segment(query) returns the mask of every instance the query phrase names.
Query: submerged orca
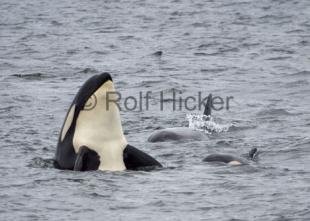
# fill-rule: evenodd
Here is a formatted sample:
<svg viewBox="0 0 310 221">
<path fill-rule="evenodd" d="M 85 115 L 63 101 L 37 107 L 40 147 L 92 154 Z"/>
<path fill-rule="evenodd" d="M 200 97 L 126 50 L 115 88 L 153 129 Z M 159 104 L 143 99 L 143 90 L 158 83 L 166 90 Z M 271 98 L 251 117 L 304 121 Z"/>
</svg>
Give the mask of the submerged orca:
<svg viewBox="0 0 310 221">
<path fill-rule="evenodd" d="M 167 141 L 186 140 L 192 139 L 195 140 L 202 140 L 206 138 L 206 134 L 200 131 L 195 130 L 187 127 L 175 127 L 173 128 L 169 128 L 157 130 L 152 133 L 148 139 L 149 142 L 162 142 Z M 207 117 L 207 119 L 210 119 L 212 106 L 212 95 L 211 93 L 208 97 L 207 101 L 203 115 Z"/>
<path fill-rule="evenodd" d="M 118 106 L 113 102 L 107 103 L 107 92 L 115 92 L 111 76 L 107 73 L 93 76 L 85 82 L 78 92 L 69 109 L 60 133 L 55 158 L 55 168 L 73 170 L 79 171 L 98 170 L 119 171 L 127 169 L 133 170 L 144 169 L 152 167 L 161 167 L 160 163 L 150 156 L 134 147 L 128 144 L 126 139 L 123 133 Z M 110 93 L 110 99 L 117 95 Z"/>
<path fill-rule="evenodd" d="M 248 162 L 244 159 L 231 155 L 223 154 L 212 154 L 203 159 L 204 162 L 219 162 L 226 163 L 230 165 L 239 165 L 248 164 Z M 258 153 L 258 152 L 257 148 L 254 148 L 250 150 L 248 154 L 248 158 L 251 160 L 253 160 L 257 157 Z"/>
</svg>

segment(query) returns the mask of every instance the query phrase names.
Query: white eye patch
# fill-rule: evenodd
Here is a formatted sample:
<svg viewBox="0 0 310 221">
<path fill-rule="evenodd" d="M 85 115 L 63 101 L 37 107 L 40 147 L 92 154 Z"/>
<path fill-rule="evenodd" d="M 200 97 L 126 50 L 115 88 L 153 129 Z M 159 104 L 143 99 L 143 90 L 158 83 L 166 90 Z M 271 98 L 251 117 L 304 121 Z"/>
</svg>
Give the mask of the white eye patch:
<svg viewBox="0 0 310 221">
<path fill-rule="evenodd" d="M 64 124 L 61 135 L 61 141 L 63 141 L 72 123 L 75 111 L 75 105 L 73 105 L 68 113 L 67 117 Z"/>
</svg>

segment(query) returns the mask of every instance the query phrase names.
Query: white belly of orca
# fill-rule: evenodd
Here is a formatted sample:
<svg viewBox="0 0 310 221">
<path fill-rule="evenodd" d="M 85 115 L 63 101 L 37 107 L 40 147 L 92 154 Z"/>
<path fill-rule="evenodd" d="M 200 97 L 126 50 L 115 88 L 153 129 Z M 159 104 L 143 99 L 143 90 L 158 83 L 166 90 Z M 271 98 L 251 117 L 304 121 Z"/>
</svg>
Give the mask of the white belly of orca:
<svg viewBox="0 0 310 221">
<path fill-rule="evenodd" d="M 243 164 L 239 161 L 235 160 L 233 161 L 231 161 L 227 164 L 234 166 L 241 165 Z"/>
<path fill-rule="evenodd" d="M 100 164 L 98 169 L 101 170 L 115 171 L 119 171 L 126 170 L 126 168 L 123 159 L 123 151 L 125 147 L 127 144 L 122 148 L 117 148 L 119 147 L 119 143 L 111 143 L 105 147 L 101 148 L 98 150 L 98 154 L 100 157 Z"/>
</svg>

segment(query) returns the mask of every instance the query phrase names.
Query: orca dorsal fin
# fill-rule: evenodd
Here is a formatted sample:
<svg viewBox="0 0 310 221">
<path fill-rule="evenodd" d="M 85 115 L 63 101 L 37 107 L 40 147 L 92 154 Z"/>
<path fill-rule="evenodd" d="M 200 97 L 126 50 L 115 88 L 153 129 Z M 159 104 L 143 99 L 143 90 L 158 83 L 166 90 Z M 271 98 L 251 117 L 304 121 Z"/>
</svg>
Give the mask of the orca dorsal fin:
<svg viewBox="0 0 310 221">
<path fill-rule="evenodd" d="M 207 116 L 211 116 L 212 102 L 212 94 L 210 93 L 207 99 L 207 103 L 206 103 L 203 115 Z"/>
<path fill-rule="evenodd" d="M 249 152 L 249 157 L 252 161 L 253 160 L 257 157 L 258 153 L 258 149 L 256 148 L 252 148 Z"/>
</svg>

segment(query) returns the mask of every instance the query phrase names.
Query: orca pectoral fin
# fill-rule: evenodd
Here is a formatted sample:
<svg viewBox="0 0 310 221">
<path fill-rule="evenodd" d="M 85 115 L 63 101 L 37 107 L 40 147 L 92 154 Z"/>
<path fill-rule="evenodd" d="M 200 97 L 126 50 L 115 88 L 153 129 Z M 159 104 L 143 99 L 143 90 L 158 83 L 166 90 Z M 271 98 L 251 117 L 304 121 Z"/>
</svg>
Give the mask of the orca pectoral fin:
<svg viewBox="0 0 310 221">
<path fill-rule="evenodd" d="M 147 170 L 152 169 L 156 167 L 162 167 L 162 166 L 159 162 L 149 155 L 143 152 L 132 146 L 128 145 L 127 145 L 123 153 L 123 158 L 126 168 L 130 170 L 137 170 L 141 169 L 142 170 Z"/>
<path fill-rule="evenodd" d="M 85 146 L 81 146 L 77 154 L 75 163 L 73 171 L 82 171 L 97 170 L 100 164 L 99 155 L 94 151 Z"/>
</svg>

